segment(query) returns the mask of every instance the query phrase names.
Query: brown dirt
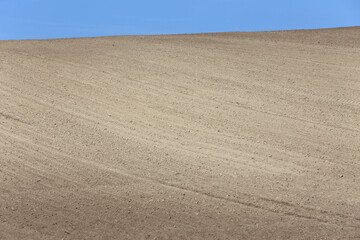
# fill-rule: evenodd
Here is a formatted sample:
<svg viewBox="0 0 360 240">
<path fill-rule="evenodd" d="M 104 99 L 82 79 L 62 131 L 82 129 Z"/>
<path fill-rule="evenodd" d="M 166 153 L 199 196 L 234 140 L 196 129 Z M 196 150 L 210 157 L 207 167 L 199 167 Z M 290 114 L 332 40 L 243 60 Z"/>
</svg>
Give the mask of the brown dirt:
<svg viewBox="0 0 360 240">
<path fill-rule="evenodd" d="M 134 36 L 49 40 L 0 41 L 0 239 L 286 239 L 355 239 L 360 237 L 360 27 L 322 30 L 251 33 L 229 33 L 158 36 Z"/>
</svg>

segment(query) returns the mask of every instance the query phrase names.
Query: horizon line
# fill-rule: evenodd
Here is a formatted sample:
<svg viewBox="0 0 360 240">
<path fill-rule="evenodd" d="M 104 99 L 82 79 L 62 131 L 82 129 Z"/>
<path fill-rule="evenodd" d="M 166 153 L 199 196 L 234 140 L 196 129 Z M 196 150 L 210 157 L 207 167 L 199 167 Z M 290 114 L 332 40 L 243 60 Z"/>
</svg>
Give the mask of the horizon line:
<svg viewBox="0 0 360 240">
<path fill-rule="evenodd" d="M 270 30 L 240 31 L 229 31 L 221 32 L 223 31 L 215 32 L 199 32 L 179 33 L 147 34 L 130 34 L 108 35 L 89 36 L 71 37 L 67 37 L 45 38 L 34 38 L 12 39 L 0 39 L 0 42 L 9 41 L 30 41 L 61 40 L 74 39 L 95 38 L 120 37 L 139 36 L 139 37 L 144 36 L 144 37 L 151 36 L 166 36 L 187 35 L 191 35 L 210 34 L 233 33 L 259 33 L 264 32 L 262 33 L 271 32 L 280 32 L 301 31 L 305 31 L 324 30 L 339 29 L 356 28 L 360 28 L 360 25 L 354 25 L 352 26 L 341 26 L 335 27 L 313 28 L 306 28 L 284 29 Z"/>
</svg>

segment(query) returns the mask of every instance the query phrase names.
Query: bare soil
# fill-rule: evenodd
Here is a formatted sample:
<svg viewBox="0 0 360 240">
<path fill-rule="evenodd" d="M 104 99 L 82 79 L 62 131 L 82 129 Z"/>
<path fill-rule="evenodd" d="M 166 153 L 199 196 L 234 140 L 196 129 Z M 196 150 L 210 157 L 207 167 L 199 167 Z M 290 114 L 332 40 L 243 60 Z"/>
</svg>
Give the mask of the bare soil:
<svg viewBox="0 0 360 240">
<path fill-rule="evenodd" d="M 148 36 L 128 36 L 75 39 L 0 41 L 0 239 L 360 239 L 360 27 L 349 28 L 297 31 Z"/>
</svg>

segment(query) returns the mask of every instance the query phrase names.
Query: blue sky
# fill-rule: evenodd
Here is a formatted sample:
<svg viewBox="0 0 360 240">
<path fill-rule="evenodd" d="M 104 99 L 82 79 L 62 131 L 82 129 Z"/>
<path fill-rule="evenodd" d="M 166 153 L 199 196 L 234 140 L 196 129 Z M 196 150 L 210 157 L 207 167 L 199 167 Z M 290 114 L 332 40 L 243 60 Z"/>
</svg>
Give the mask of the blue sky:
<svg viewBox="0 0 360 240">
<path fill-rule="evenodd" d="M 81 37 L 115 35 L 193 33 L 204 32 L 249 31 L 279 30 L 323 28 L 360 25 L 360 0 L 241 0 L 135 0 L 129 1 L 113 0 L 0 0 L 0 39 L 31 39 Z"/>
</svg>

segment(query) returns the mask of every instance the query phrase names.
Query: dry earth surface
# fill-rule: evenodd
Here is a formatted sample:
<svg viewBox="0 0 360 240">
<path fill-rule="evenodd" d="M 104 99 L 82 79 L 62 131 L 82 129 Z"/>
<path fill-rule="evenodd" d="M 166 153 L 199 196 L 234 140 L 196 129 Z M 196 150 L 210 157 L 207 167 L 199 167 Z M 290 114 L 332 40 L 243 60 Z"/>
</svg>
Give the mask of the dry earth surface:
<svg viewBox="0 0 360 240">
<path fill-rule="evenodd" d="M 128 36 L 74 39 L 5 41 L 0 41 L 0 239 L 282 239 L 360 239 L 360 27 L 299 31 L 148 36 Z"/>
</svg>

